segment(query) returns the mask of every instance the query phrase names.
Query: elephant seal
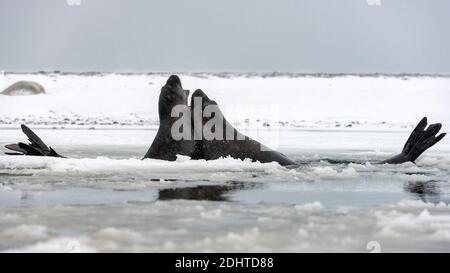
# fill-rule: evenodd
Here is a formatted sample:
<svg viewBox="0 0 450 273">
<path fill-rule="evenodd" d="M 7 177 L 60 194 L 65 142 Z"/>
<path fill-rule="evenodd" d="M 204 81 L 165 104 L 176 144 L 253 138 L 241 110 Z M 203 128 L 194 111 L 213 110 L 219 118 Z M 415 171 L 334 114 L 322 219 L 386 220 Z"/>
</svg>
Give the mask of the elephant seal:
<svg viewBox="0 0 450 273">
<path fill-rule="evenodd" d="M 188 101 L 189 91 L 182 88 L 181 82 L 178 76 L 172 75 L 161 89 L 158 106 L 159 117 L 160 123 L 158 131 L 154 140 L 144 157 L 144 158 L 152 158 L 172 161 L 176 159 L 177 154 L 189 156 L 193 159 L 199 159 L 201 156 L 198 148 L 199 142 L 192 139 L 192 128 L 182 128 L 189 131 L 189 137 L 181 139 L 174 139 L 172 129 L 174 124 L 178 119 L 178 117 L 172 117 L 172 109 L 177 106 L 184 108 L 183 115 L 189 115 L 190 115 L 190 110 L 187 104 Z M 188 116 L 188 120 L 192 119 Z"/>
<path fill-rule="evenodd" d="M 20 81 L 13 84 L 0 93 L 0 94 L 13 96 L 16 95 L 30 95 L 41 94 L 45 94 L 45 88 L 40 84 L 36 82 L 28 81 Z"/>
<path fill-rule="evenodd" d="M 190 107 L 187 103 L 189 91 L 182 88 L 181 82 L 178 76 L 172 74 L 162 88 L 159 98 L 159 113 L 160 125 L 156 136 L 144 158 L 150 158 L 168 160 L 172 161 L 176 159 L 177 154 L 189 156 L 193 159 L 202 159 L 211 160 L 229 156 L 240 159 L 248 158 L 262 163 L 275 161 L 283 165 L 294 165 L 295 163 L 282 154 L 266 147 L 256 141 L 242 134 L 233 127 L 225 118 L 215 102 L 209 99 L 204 92 L 199 89 L 192 95 Z M 204 117 L 203 113 L 210 106 L 217 106 L 213 118 L 220 121 L 220 126 L 225 129 L 222 132 L 222 137 L 218 137 L 216 133 L 213 138 L 203 133 L 204 129 L 208 122 L 208 118 Z M 191 119 L 185 124 L 187 128 L 183 127 L 184 133 L 184 138 L 180 139 L 174 139 L 174 126 L 180 118 Z M 201 99 L 201 105 L 199 105 L 202 113 L 200 117 L 196 117 L 194 107 L 196 99 Z M 186 110 L 181 117 L 174 117 L 173 112 L 174 107 L 181 107 L 181 110 Z M 232 139 L 226 138 L 226 129 L 233 135 Z"/>
<path fill-rule="evenodd" d="M 194 128 L 196 135 L 202 134 L 201 147 L 201 153 L 204 159 L 211 160 L 229 156 L 242 160 L 248 158 L 262 163 L 273 162 L 277 162 L 281 165 L 295 165 L 295 162 L 291 160 L 283 154 L 273 150 L 241 133 L 236 129 L 227 121 L 219 107 L 215 101 L 209 99 L 207 95 L 202 90 L 198 89 L 192 94 L 191 101 L 191 108 L 195 105 L 196 100 L 201 102 L 201 108 L 203 113 L 203 117 L 197 116 L 193 116 L 194 124 L 200 124 L 201 126 L 196 125 Z M 216 120 L 213 126 L 208 126 L 212 119 Z"/>
</svg>

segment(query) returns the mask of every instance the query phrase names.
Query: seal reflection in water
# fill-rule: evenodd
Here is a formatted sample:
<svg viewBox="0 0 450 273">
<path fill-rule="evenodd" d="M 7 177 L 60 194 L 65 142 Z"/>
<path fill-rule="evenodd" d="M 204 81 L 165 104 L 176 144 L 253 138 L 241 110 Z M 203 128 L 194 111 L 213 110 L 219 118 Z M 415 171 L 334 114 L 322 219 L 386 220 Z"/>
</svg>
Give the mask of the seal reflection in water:
<svg viewBox="0 0 450 273">
<path fill-rule="evenodd" d="M 200 88 L 194 92 L 191 98 L 191 105 L 188 105 L 189 91 L 182 88 L 181 82 L 178 76 L 172 75 L 161 89 L 158 105 L 158 109 L 160 124 L 156 137 L 144 157 L 171 161 L 176 160 L 178 154 L 188 156 L 192 159 L 203 159 L 210 160 L 229 156 L 239 159 L 249 158 L 254 161 L 265 162 L 276 162 L 284 166 L 297 164 L 281 153 L 277 152 L 242 134 L 231 125 L 225 118 L 217 103 L 209 98 Z M 427 119 L 423 118 L 413 131 L 399 154 L 391 158 L 376 163 L 398 164 L 409 161 L 413 162 L 425 151 L 441 140 L 446 134 L 438 134 L 442 126 L 440 123 L 432 124 L 427 127 Z M 28 136 L 31 143 L 27 145 L 23 143 L 7 145 L 6 148 L 13 150 L 15 155 L 19 154 L 41 156 L 54 156 L 63 157 L 50 148 L 27 127 L 23 125 L 24 133 Z M 182 118 L 186 121 L 182 127 L 183 138 L 174 137 L 173 127 Z M 195 110 L 195 101 L 200 101 L 201 107 L 201 113 L 207 112 L 211 106 L 214 110 L 209 116 L 203 114 L 198 115 Z M 214 123 L 211 129 L 211 134 L 204 134 L 211 120 L 218 120 L 222 123 Z M 178 109 L 178 115 L 173 116 L 174 109 Z"/>
<path fill-rule="evenodd" d="M 159 190 L 158 195 L 158 200 L 175 200 L 177 199 L 192 200 L 223 201 L 229 201 L 227 195 L 234 191 L 253 188 L 260 186 L 259 184 L 247 182 L 234 182 L 223 185 L 201 185 L 193 187 L 168 188 Z"/>
</svg>

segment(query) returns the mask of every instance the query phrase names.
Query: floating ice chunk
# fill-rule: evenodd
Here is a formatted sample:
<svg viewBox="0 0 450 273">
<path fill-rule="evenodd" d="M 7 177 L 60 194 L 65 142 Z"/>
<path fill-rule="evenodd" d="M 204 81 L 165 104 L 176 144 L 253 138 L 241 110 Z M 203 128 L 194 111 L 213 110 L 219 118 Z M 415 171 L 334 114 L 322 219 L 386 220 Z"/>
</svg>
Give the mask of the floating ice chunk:
<svg viewBox="0 0 450 273">
<path fill-rule="evenodd" d="M 347 206 L 341 206 L 337 208 L 336 211 L 337 214 L 346 214 L 350 213 L 353 208 L 354 210 L 354 208 Z"/>
<path fill-rule="evenodd" d="M 313 169 L 313 173 L 317 175 L 320 178 L 324 178 L 337 177 L 335 176 L 339 173 L 331 167 L 316 167 Z"/>
<path fill-rule="evenodd" d="M 316 211 L 321 210 L 323 209 L 323 205 L 319 202 L 315 201 L 317 202 L 303 204 L 301 205 L 295 205 L 295 207 L 297 210 L 306 211 Z"/>
<path fill-rule="evenodd" d="M 191 160 L 191 157 L 179 154 L 176 155 L 177 159 L 176 157 L 176 162 L 185 162 Z"/>
<path fill-rule="evenodd" d="M 203 211 L 200 214 L 202 218 L 207 219 L 218 219 L 222 217 L 222 210 L 220 209 L 213 209 L 215 210 Z"/>
<path fill-rule="evenodd" d="M 35 244 L 16 249 L 11 249 L 4 252 L 22 253 L 20 252 L 27 253 L 59 253 L 82 252 L 97 252 L 96 249 L 83 243 L 83 242 L 87 240 L 81 240 L 76 238 L 64 237 L 59 237 L 61 238 L 56 238 L 48 240 L 49 241 L 39 242 Z"/>
<path fill-rule="evenodd" d="M 46 226 L 38 225 L 28 225 L 22 224 L 24 225 L 21 225 L 5 229 L 0 232 L 0 238 L 3 237 L 13 237 L 25 239 L 43 239 L 48 237 L 48 230 Z"/>
<path fill-rule="evenodd" d="M 218 238 L 219 243 L 220 242 L 231 242 L 247 242 L 253 240 L 255 240 L 260 234 L 259 228 L 255 227 L 252 228 L 240 234 L 233 232 L 228 233 L 225 238 Z"/>
<path fill-rule="evenodd" d="M 131 230 L 127 228 L 121 228 L 109 227 L 101 230 L 95 234 L 95 238 L 100 238 L 104 240 L 112 240 L 131 241 L 138 241 L 143 240 L 143 236 L 138 232 Z"/>
<path fill-rule="evenodd" d="M 304 229 L 300 228 L 299 228 L 297 233 L 298 233 L 299 236 L 303 238 L 308 238 L 309 234 L 310 235 L 308 231 Z"/>
<path fill-rule="evenodd" d="M 449 206 L 443 202 L 440 202 L 436 204 L 427 202 L 423 202 L 422 200 L 418 200 L 404 199 L 406 200 L 402 200 L 396 204 L 397 206 L 405 208 L 449 208 Z"/>
<path fill-rule="evenodd" d="M 63 173 L 127 173 L 146 172 L 150 173 L 167 172 L 183 174 L 197 172 L 205 172 L 209 173 L 224 172 L 242 172 L 249 171 L 262 172 L 269 171 L 275 168 L 283 168 L 277 162 L 265 163 L 253 162 L 249 159 L 241 160 L 228 157 L 209 161 L 203 160 L 190 160 L 189 157 L 181 156 L 175 162 L 153 159 L 148 159 L 142 160 L 134 158 L 128 159 L 114 159 L 106 157 L 88 158 L 77 159 L 73 158 L 69 159 L 61 158 L 22 156 L 4 156 L 0 155 L 0 169 L 7 172 L 44 173 L 52 172 Z"/>
<path fill-rule="evenodd" d="M 394 211 L 384 212 L 379 211 L 375 213 L 377 220 L 377 226 L 382 229 L 380 230 L 379 235 L 385 238 L 406 238 L 411 237 L 419 238 L 422 240 L 449 240 L 450 236 L 448 236 L 450 227 L 450 215 L 446 214 L 444 215 L 436 211 L 431 214 L 429 209 L 422 209 L 419 213 Z"/>
<path fill-rule="evenodd" d="M 16 221 L 20 219 L 20 216 L 14 213 L 8 213 L 0 212 L 0 222 L 4 223 L 8 221 Z"/>
<path fill-rule="evenodd" d="M 357 178 L 359 175 L 356 170 L 352 167 L 348 167 L 344 169 L 340 172 L 329 166 L 324 166 L 326 167 L 314 167 L 312 172 L 311 173 L 313 179 L 315 175 L 318 179 L 348 179 Z"/>
<path fill-rule="evenodd" d="M 357 178 L 359 175 L 355 169 L 351 167 L 347 167 L 340 173 L 338 175 L 339 178 L 345 178 L 349 179 L 353 178 Z"/>
</svg>

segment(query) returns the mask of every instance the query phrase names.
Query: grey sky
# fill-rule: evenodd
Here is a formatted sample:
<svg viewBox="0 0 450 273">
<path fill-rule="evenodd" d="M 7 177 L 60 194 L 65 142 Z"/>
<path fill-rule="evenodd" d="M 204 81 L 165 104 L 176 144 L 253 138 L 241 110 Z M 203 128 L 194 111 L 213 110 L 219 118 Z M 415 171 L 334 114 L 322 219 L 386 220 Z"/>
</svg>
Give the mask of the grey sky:
<svg viewBox="0 0 450 273">
<path fill-rule="evenodd" d="M 69 6 L 65 0 L 0 0 L 0 69 L 11 71 L 59 70 L 70 71 L 285 71 L 308 72 L 427 72 L 450 73 L 450 0 L 381 0 L 381 6 L 369 6 L 365 0 L 157 0 L 81 0 L 81 6 Z"/>
</svg>

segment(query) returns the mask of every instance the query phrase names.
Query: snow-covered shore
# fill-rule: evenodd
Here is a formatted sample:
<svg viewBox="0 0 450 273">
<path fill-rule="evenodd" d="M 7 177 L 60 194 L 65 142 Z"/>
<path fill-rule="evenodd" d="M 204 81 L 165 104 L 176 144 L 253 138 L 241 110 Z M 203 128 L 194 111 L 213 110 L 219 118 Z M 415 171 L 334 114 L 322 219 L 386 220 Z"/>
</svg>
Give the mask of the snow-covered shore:
<svg viewBox="0 0 450 273">
<path fill-rule="evenodd" d="M 318 77 L 293 74 L 265 76 L 261 74 L 186 74 L 181 76 L 183 87 L 192 91 L 198 88 L 202 89 L 213 99 L 219 103 L 227 118 L 240 128 L 286 128 L 315 129 L 410 130 L 422 116 L 428 116 L 430 120 L 449 124 L 450 78 L 442 76 L 398 76 L 376 75 L 372 76 L 340 75 L 325 77 Z M 141 127 L 152 128 L 158 126 L 157 103 L 160 89 L 169 74 L 37 74 L 5 74 L 4 83 L 5 87 L 19 80 L 27 80 L 39 82 L 46 88 L 47 94 L 32 96 L 10 96 L 0 95 L 0 128 L 14 128 L 22 122 L 36 127 L 55 128 Z"/>
</svg>

